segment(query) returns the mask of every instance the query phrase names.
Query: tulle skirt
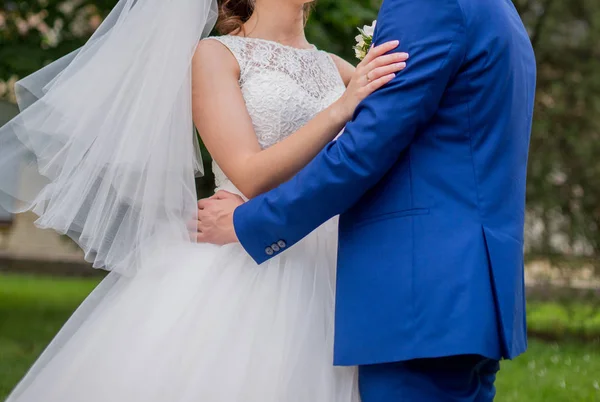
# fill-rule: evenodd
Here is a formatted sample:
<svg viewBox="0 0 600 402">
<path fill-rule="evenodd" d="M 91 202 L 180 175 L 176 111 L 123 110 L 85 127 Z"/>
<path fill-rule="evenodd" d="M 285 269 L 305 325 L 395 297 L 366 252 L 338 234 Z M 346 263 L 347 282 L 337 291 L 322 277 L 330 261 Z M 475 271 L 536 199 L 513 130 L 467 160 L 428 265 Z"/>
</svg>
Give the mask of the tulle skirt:
<svg viewBox="0 0 600 402">
<path fill-rule="evenodd" d="M 155 258 L 131 279 L 111 272 L 75 313 L 8 399 L 9 402 L 312 402 L 354 402 L 358 400 L 356 368 L 333 367 L 334 294 L 335 290 L 336 222 L 331 220 L 284 253 L 259 267 L 238 244 L 221 247 L 204 244 L 189 244 L 158 249 Z"/>
</svg>

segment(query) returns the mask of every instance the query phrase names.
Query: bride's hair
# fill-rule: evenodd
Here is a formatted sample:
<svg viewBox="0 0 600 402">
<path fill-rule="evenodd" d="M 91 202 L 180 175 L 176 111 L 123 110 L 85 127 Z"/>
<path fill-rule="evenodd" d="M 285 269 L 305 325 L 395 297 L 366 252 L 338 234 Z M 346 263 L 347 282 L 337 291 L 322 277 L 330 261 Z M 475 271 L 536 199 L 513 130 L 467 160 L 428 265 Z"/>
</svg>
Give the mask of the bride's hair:
<svg viewBox="0 0 600 402">
<path fill-rule="evenodd" d="M 250 18 L 254 11 L 255 0 L 219 0 L 219 14 L 216 29 L 223 35 L 238 31 L 243 31 L 243 24 Z M 304 7 L 304 13 L 305 23 L 308 18 L 311 6 L 311 3 L 306 3 Z"/>
</svg>

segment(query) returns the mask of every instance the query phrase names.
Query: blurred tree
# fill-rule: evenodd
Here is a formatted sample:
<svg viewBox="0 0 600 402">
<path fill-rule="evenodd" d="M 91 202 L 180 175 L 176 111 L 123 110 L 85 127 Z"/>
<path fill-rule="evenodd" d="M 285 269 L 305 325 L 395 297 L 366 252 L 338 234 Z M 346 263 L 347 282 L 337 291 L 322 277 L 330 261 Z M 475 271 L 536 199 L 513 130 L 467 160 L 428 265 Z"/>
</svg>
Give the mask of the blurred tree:
<svg viewBox="0 0 600 402">
<path fill-rule="evenodd" d="M 528 194 L 528 251 L 534 255 L 552 256 L 556 261 L 564 256 L 586 256 L 597 262 L 600 258 L 600 157 L 600 105 L 600 2 L 596 0 L 513 0 L 528 28 L 537 55 L 539 76 L 535 119 L 531 147 Z M 12 98 L 10 89 L 17 77 L 23 77 L 49 62 L 81 46 L 117 0 L 0 0 L 0 98 Z M 307 27 L 308 39 L 321 48 L 338 54 L 355 64 L 352 48 L 358 27 L 374 20 L 381 0 L 318 0 Z M 200 194 L 207 194 L 212 186 L 210 172 L 207 178 L 199 182 Z M 205 167 L 209 172 L 210 158 L 205 152 Z"/>
<path fill-rule="evenodd" d="M 382 0 L 316 0 L 315 6 L 306 29 L 308 39 L 318 47 L 343 57 L 354 64 L 358 62 L 355 58 L 353 47 L 355 43 L 355 37 L 359 34 L 357 27 L 369 24 L 375 19 Z"/>
<path fill-rule="evenodd" d="M 11 77 L 23 77 L 65 54 L 81 46 L 98 26 L 115 2 L 114 0 L 36 0 L 32 1 L 0 0 L 0 79 L 7 80 Z"/>
<path fill-rule="evenodd" d="M 18 109 L 15 105 L 4 100 L 0 100 L 0 127 L 7 122 L 18 113 Z M 12 226 L 13 219 L 13 215 L 4 209 L 0 205 L 0 250 L 3 246 L 3 234 L 9 231 Z M 13 180 L 12 182 L 16 185 L 18 178 L 18 172 L 3 172 L 3 174 L 12 175 Z"/>
<path fill-rule="evenodd" d="M 600 4 L 597 0 L 516 0 L 515 4 L 528 27 L 538 62 L 538 83 L 535 118 L 531 146 L 528 183 L 529 251 L 533 254 L 553 258 L 557 264 L 566 256 L 589 257 L 596 267 L 600 266 L 600 154 Z"/>
</svg>

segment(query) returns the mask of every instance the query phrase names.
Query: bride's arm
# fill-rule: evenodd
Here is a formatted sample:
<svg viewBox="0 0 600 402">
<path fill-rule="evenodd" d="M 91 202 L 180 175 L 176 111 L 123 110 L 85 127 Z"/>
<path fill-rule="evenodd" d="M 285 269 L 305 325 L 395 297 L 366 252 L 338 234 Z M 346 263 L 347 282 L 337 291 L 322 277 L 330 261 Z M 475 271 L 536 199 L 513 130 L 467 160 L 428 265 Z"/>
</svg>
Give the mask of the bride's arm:
<svg viewBox="0 0 600 402">
<path fill-rule="evenodd" d="M 385 44 L 373 49 L 368 59 L 359 66 L 356 73 L 362 73 L 363 77 L 356 74 L 353 79 L 348 79 L 348 68 L 342 73 L 349 84 L 346 92 L 341 99 L 320 113 L 303 127 L 282 141 L 264 150 L 260 147 L 239 86 L 240 67 L 231 53 L 220 42 L 208 40 L 200 43 L 194 57 L 192 91 L 194 121 L 205 145 L 219 166 L 238 189 L 249 199 L 274 188 L 290 179 L 313 159 L 341 130 L 351 118 L 355 108 L 362 99 L 391 80 L 394 73 L 404 68 L 405 55 L 394 54 L 381 56 L 396 47 L 397 43 Z M 370 70 L 370 84 L 363 76 Z"/>
<path fill-rule="evenodd" d="M 334 54 L 330 54 L 330 55 L 334 62 L 340 74 L 345 85 L 348 86 L 356 69 L 353 65 L 348 62 L 340 57 Z"/>
</svg>

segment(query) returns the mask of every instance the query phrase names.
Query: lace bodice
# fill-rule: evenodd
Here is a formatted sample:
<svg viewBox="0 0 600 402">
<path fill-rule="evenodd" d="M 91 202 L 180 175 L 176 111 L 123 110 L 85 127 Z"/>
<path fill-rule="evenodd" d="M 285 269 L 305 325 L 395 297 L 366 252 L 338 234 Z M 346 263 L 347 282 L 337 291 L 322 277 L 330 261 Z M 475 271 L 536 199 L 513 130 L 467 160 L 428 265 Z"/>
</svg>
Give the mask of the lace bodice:
<svg viewBox="0 0 600 402">
<path fill-rule="evenodd" d="M 208 39 L 217 40 L 226 46 L 236 58 L 240 67 L 240 75 L 239 84 L 260 145 L 264 148 L 271 146 L 298 130 L 316 115 L 340 97 L 346 88 L 330 55 L 315 48 L 300 49 L 261 39 L 227 35 Z M 214 161 L 213 168 L 217 188 L 222 186 L 229 180 Z"/>
</svg>

